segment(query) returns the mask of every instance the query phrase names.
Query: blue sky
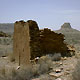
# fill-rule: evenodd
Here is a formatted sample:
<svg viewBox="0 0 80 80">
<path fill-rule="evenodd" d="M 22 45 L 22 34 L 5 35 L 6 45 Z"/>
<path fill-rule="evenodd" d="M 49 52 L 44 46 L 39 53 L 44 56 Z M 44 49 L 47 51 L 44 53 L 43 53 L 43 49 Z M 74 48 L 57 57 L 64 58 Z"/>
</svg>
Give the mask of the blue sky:
<svg viewBox="0 0 80 80">
<path fill-rule="evenodd" d="M 42 28 L 47 27 L 53 29 L 51 30 L 56 30 L 60 28 L 61 25 L 65 22 L 70 22 L 72 27 L 76 29 L 80 30 L 80 0 L 0 0 L 0 23 L 10 23 L 21 20 L 25 20 L 26 21 L 30 19 L 37 21 L 38 24 L 40 28 Z"/>
</svg>

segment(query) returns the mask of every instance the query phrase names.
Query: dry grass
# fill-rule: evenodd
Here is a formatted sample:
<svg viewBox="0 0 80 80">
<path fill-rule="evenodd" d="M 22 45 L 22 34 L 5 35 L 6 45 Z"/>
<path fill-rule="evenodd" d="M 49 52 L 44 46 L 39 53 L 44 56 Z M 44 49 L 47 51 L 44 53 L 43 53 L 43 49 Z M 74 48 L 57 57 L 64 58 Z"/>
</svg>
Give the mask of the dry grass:
<svg viewBox="0 0 80 80">
<path fill-rule="evenodd" d="M 48 56 L 45 56 L 41 57 L 37 63 L 38 64 L 31 65 L 27 65 L 29 66 L 21 68 L 17 70 L 15 69 L 17 68 L 15 68 L 11 66 L 10 68 L 9 64 L 7 68 L 7 66 L 1 68 L 2 71 L 0 75 L 0 80 L 31 80 L 31 78 L 39 77 L 41 74 L 44 74 L 49 71 L 51 66 L 52 66 L 52 62 L 50 58 Z M 11 59 L 12 59 L 12 58 L 11 57 Z M 14 63 L 14 65 L 15 65 L 15 64 Z M 7 71 L 7 69 L 8 69 L 8 70 Z M 7 72 L 8 71 L 10 72 Z"/>
<path fill-rule="evenodd" d="M 73 73 L 72 74 L 73 80 L 80 80 L 80 59 L 77 64 Z"/>
<path fill-rule="evenodd" d="M 15 60 L 14 54 L 12 53 L 8 53 L 9 60 L 12 62 L 16 61 Z"/>
<path fill-rule="evenodd" d="M 5 68 L 3 69 L 0 75 L 0 80 L 30 80 L 33 75 L 32 73 L 32 69 L 29 65 L 29 67 L 18 70 L 17 70 L 13 68 L 12 69 L 10 72 L 12 73 L 8 73 L 4 71 L 6 71 Z"/>
</svg>

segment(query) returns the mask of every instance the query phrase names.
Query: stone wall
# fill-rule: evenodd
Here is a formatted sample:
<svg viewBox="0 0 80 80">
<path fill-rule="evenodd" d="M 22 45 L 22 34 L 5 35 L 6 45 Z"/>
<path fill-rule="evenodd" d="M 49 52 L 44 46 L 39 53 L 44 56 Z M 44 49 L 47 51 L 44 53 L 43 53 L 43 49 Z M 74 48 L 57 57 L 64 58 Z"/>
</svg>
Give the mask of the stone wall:
<svg viewBox="0 0 80 80">
<path fill-rule="evenodd" d="M 40 40 L 41 50 L 43 54 L 49 54 L 60 53 L 64 56 L 65 55 L 69 55 L 65 52 L 68 52 L 68 48 L 66 44 L 64 42 L 64 35 L 62 34 L 54 33 L 56 32 L 49 30 L 51 29 L 45 28 L 42 30 L 40 30 Z"/>
<path fill-rule="evenodd" d="M 30 38 L 30 47 L 31 55 L 31 59 L 33 59 L 38 56 L 40 56 L 41 49 L 40 48 L 40 36 L 38 24 L 34 21 L 30 20 L 28 21 L 27 21 L 29 26 L 29 30 Z"/>
<path fill-rule="evenodd" d="M 17 21 L 14 25 L 14 30 L 13 43 L 13 50 L 16 63 L 18 63 L 18 65 L 26 65 L 30 63 L 30 45 L 29 41 L 30 43 L 29 31 L 29 27 L 28 22 L 20 21 L 19 22 Z"/>
<path fill-rule="evenodd" d="M 64 56 L 68 55 L 67 52 L 68 52 L 68 48 L 66 44 L 64 42 L 64 35 L 60 33 L 61 34 L 55 33 L 56 32 L 49 30 L 51 29 L 45 28 L 43 30 L 39 30 L 38 24 L 34 21 L 30 20 L 26 22 L 22 21 L 16 22 L 14 25 L 14 35 L 13 40 L 14 40 L 13 42 L 14 54 L 16 62 L 20 65 L 22 64 L 23 65 L 28 64 L 30 61 L 30 59 L 35 59 L 33 58 L 39 57 L 43 55 L 49 54 L 60 53 Z"/>
</svg>

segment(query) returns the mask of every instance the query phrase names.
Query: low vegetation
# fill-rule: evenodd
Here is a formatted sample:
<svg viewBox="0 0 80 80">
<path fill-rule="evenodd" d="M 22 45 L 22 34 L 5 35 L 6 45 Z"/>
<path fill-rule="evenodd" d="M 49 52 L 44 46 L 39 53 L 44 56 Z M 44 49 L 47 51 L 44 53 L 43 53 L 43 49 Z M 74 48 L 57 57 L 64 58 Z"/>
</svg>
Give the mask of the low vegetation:
<svg viewBox="0 0 80 80">
<path fill-rule="evenodd" d="M 10 72 L 6 72 L 7 70 L 6 71 L 7 68 L 5 66 L 0 69 L 2 70 L 0 76 L 0 80 L 29 80 L 33 78 L 35 78 L 41 75 L 42 74 L 48 73 L 48 72 L 51 68 L 52 67 L 53 67 L 51 58 L 48 56 L 44 56 L 40 58 L 37 62 L 37 63 L 32 64 L 34 65 L 31 64 L 26 67 L 21 68 L 16 70 L 17 69 L 11 66 Z M 12 57 L 12 59 L 13 59 L 13 58 Z M 9 65 L 8 64 L 8 66 L 9 66 Z"/>
<path fill-rule="evenodd" d="M 77 64 L 73 73 L 72 74 L 73 80 L 80 80 L 80 60 L 78 60 Z"/>
</svg>

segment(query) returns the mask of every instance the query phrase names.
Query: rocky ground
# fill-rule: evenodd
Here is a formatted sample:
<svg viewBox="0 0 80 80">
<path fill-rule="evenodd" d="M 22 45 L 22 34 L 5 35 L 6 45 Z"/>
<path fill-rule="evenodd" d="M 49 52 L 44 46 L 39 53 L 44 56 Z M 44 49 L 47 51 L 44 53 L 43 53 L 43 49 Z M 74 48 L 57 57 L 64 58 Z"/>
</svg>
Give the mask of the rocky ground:
<svg viewBox="0 0 80 80">
<path fill-rule="evenodd" d="M 44 74 L 41 74 L 38 76 L 34 78 L 34 77 L 30 79 L 35 80 L 72 80 L 73 77 L 72 74 L 76 68 L 76 65 L 80 57 L 80 48 L 79 44 L 74 45 L 76 48 L 75 56 L 69 57 L 60 58 L 62 59 L 58 61 L 52 61 L 52 65 L 54 65 L 50 68 L 52 69 L 48 71 L 43 73 Z M 16 65 L 13 61 L 13 57 L 9 55 L 13 52 L 12 51 L 12 43 L 10 39 L 9 40 L 7 39 L 2 39 L 1 37 L 0 51 L 0 65 L 1 63 L 0 68 L 0 72 L 7 74 L 9 74 L 7 73 L 11 74 L 12 68 L 15 68 L 15 71 L 19 66 Z M 45 69 L 45 65 L 43 68 Z M 44 64 L 43 62 L 42 66 Z M 11 44 L 7 44 L 10 43 L 11 43 Z M 5 54 L 8 53 L 7 55 Z M 7 42 L 8 41 L 10 42 Z"/>
<path fill-rule="evenodd" d="M 78 50 L 76 50 L 75 55 L 76 56 L 68 57 L 61 58 L 61 60 L 59 61 L 53 61 L 54 68 L 53 66 L 52 69 L 52 70 L 45 74 L 44 74 L 37 78 L 35 79 L 31 79 L 34 80 L 73 80 L 73 78 L 72 73 L 73 75 L 75 68 L 76 70 L 76 66 L 79 59 L 80 62 L 80 51 Z M 79 50 L 79 47 L 78 48 Z"/>
<path fill-rule="evenodd" d="M 44 73 L 40 75 L 35 78 L 31 79 L 34 80 L 72 80 L 73 76 L 72 78 L 72 74 L 74 71 L 78 60 L 80 60 L 79 57 L 80 59 L 80 51 L 76 51 L 76 55 L 71 57 L 65 57 L 60 59 L 62 60 L 56 61 L 52 61 L 53 67 L 50 68 L 52 69 L 47 72 L 44 72 Z M 4 65 L 5 67 L 7 72 L 5 73 L 9 74 L 7 73 L 11 71 L 10 68 L 12 68 L 12 66 L 16 68 L 17 70 L 17 66 L 13 64 L 15 63 L 13 62 L 11 62 L 9 57 L 0 57 L 0 64 L 3 64 L 1 65 L 0 66 L 0 70 L 4 69 L 3 68 Z"/>
</svg>

